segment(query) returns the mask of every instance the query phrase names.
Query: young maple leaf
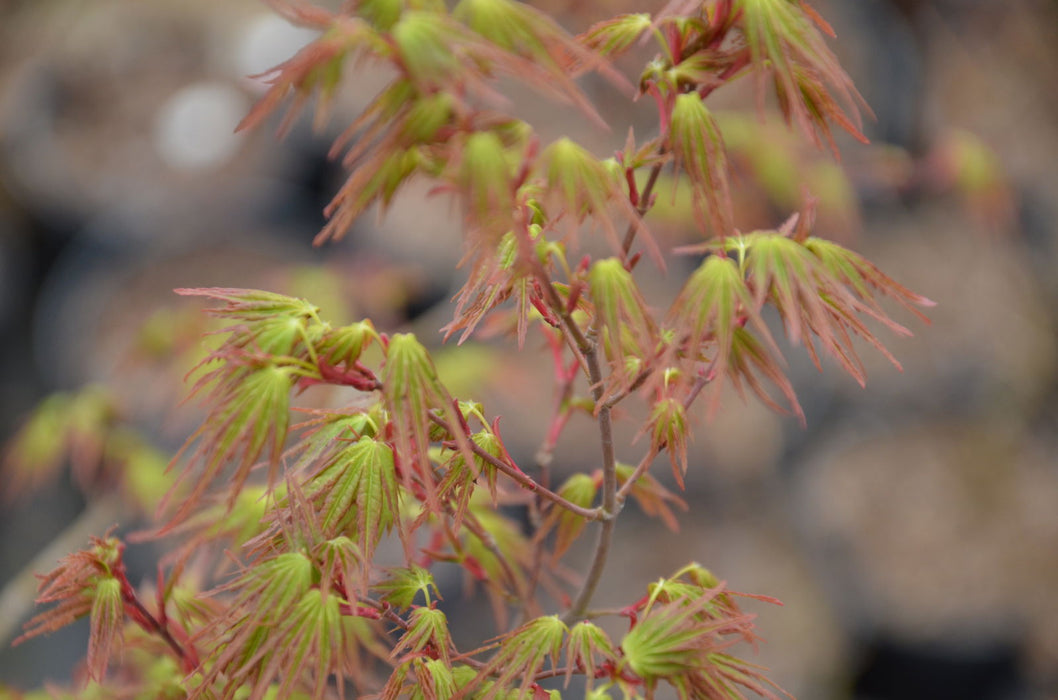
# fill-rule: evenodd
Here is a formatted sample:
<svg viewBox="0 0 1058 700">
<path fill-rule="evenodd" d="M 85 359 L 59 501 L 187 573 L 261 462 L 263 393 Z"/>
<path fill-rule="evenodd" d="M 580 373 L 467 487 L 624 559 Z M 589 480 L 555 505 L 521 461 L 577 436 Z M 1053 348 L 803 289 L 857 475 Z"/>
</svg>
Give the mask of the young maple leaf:
<svg viewBox="0 0 1058 700">
<path fill-rule="evenodd" d="M 629 494 L 637 503 L 646 515 L 659 517 L 666 526 L 674 532 L 679 530 L 678 522 L 669 504 L 683 510 L 687 510 L 687 503 L 667 489 L 649 473 L 645 473 L 638 477 L 630 489 Z M 635 472 L 635 467 L 618 463 L 617 468 L 617 476 L 618 484 L 622 487 Z"/>
<path fill-rule="evenodd" d="M 570 628 L 567 646 L 566 681 L 567 688 L 572 675 L 576 671 L 584 672 L 589 692 L 596 675 L 596 670 L 599 666 L 596 658 L 601 657 L 603 664 L 617 664 L 617 653 L 609 637 L 604 630 L 587 620 L 583 620 Z"/>
<path fill-rule="evenodd" d="M 87 615 L 90 619 L 90 633 L 87 659 L 88 677 L 97 682 L 101 682 L 112 659 L 121 653 L 126 602 L 134 597 L 126 576 L 122 558 L 124 544 L 112 537 L 98 538 L 92 537 L 92 547 L 66 556 L 52 572 L 41 576 L 36 603 L 41 604 L 57 603 L 56 607 L 41 613 L 25 624 L 25 633 L 13 641 L 14 646 L 37 636 L 55 631 Z"/>
<path fill-rule="evenodd" d="M 384 442 L 365 436 L 344 448 L 307 478 L 303 487 L 322 537 L 331 538 L 346 534 L 354 540 L 365 563 L 369 563 L 381 538 L 399 519 L 399 504 L 402 497 L 397 480 L 392 449 Z"/>
<path fill-rule="evenodd" d="M 631 274 L 622 261 L 615 257 L 595 261 L 588 274 L 591 301 L 594 308 L 596 324 L 601 331 L 605 352 L 615 370 L 611 375 L 612 384 L 606 388 L 605 393 L 626 389 L 635 382 L 644 365 L 649 365 L 658 352 L 659 341 L 657 328 L 647 309 L 646 304 Z"/>
<path fill-rule="evenodd" d="M 834 121 L 859 141 L 867 142 L 860 131 L 859 118 L 860 109 L 870 111 L 836 58 L 827 46 L 820 29 L 833 37 L 833 31 L 807 3 L 797 0 L 734 0 L 733 8 L 759 77 L 759 100 L 763 102 L 763 80 L 766 72 L 771 72 L 780 104 L 787 121 L 796 123 L 817 145 L 821 145 L 820 134 L 834 147 L 828 121 Z"/>
<path fill-rule="evenodd" d="M 733 213 L 727 174 L 728 170 L 726 150 L 717 123 L 696 92 L 677 94 L 670 118 L 669 134 L 675 159 L 675 168 L 685 171 L 692 182 L 696 217 L 704 229 L 707 221 L 716 236 L 727 236 L 733 229 Z"/>
<path fill-rule="evenodd" d="M 745 595 L 726 591 L 726 586 L 698 564 L 690 564 L 673 575 L 650 585 L 648 595 L 627 610 L 634 622 L 621 642 L 622 657 L 618 663 L 618 670 L 626 669 L 642 679 L 648 688 L 654 689 L 661 680 L 672 685 L 680 698 L 744 698 L 742 689 L 749 690 L 771 700 L 777 700 L 784 692 L 763 675 L 761 670 L 726 653 L 738 642 L 756 643 L 752 615 L 744 613 L 734 601 L 735 596 Z M 763 596 L 748 596 L 774 603 L 779 602 Z"/>
<path fill-rule="evenodd" d="M 330 583 L 336 560 L 327 554 L 332 548 L 325 546 L 313 549 L 321 557 L 305 551 L 273 551 L 257 558 L 236 578 L 211 593 L 227 606 L 199 635 L 207 650 L 201 681 L 190 693 L 190 699 L 228 700 L 245 697 L 258 700 L 273 692 L 284 698 L 296 691 L 309 691 L 313 700 L 320 700 L 329 690 L 329 677 L 337 678 L 339 697 L 344 696 L 343 678 L 352 677 L 355 683 L 362 680 L 359 659 L 362 649 L 374 647 L 374 630 L 356 623 L 360 619 L 342 613 L 351 606 Z"/>
<path fill-rule="evenodd" d="M 501 638 L 498 652 L 481 671 L 473 683 L 474 687 L 493 676 L 494 682 L 482 695 L 483 700 L 489 700 L 502 693 L 506 698 L 510 685 L 518 679 L 522 680 L 510 697 L 527 698 L 536 673 L 549 661 L 552 667 L 557 667 L 557 660 L 569 630 L 558 616 L 544 616 L 530 621 Z"/>
<path fill-rule="evenodd" d="M 431 416 L 435 410 L 440 412 L 460 452 L 469 463 L 474 459 L 464 425 L 464 420 L 437 374 L 436 368 L 426 350 L 412 334 L 396 334 L 388 341 L 382 379 L 384 404 L 390 419 L 389 429 L 394 444 L 401 477 L 405 488 L 423 499 L 431 512 L 439 513 L 443 510 L 438 495 L 438 481 L 428 453 L 432 426 Z"/>
</svg>

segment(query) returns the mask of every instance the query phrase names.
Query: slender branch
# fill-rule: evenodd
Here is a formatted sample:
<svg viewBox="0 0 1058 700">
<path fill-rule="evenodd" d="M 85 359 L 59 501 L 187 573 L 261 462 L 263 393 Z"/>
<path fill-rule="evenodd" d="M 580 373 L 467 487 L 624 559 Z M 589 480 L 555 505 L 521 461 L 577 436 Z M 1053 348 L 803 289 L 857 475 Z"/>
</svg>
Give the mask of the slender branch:
<svg viewBox="0 0 1058 700">
<path fill-rule="evenodd" d="M 475 455 L 517 482 L 520 486 L 553 502 L 557 505 L 591 521 L 598 520 L 604 517 L 600 509 L 596 508 L 585 508 L 569 501 L 556 493 L 538 483 L 529 476 L 519 469 L 498 458 L 471 440 L 468 445 Z M 450 431 L 450 427 L 444 419 L 430 412 L 430 419 L 436 424 Z"/>
<path fill-rule="evenodd" d="M 583 584 L 572 605 L 562 618 L 568 624 L 581 616 L 587 608 L 601 579 L 612 541 L 616 518 L 618 511 L 616 461 L 613 439 L 611 408 L 601 402 L 603 391 L 601 371 L 597 348 L 593 347 L 585 355 L 594 399 L 599 403 L 598 412 L 598 421 L 603 461 L 603 492 L 601 509 L 603 517 L 592 562 Z"/>
<path fill-rule="evenodd" d="M 622 246 L 623 255 L 627 257 L 641 224 L 641 220 L 651 207 L 652 194 L 664 165 L 664 161 L 656 163 L 652 168 L 646 184 L 640 196 L 639 203 L 636 208 L 637 220 L 630 223 L 625 235 Z M 666 149 L 662 145 L 656 154 L 660 157 L 664 155 Z"/>
<path fill-rule="evenodd" d="M 176 655 L 179 661 L 183 664 L 187 662 L 189 658 L 187 652 L 181 644 L 176 641 L 168 630 L 166 626 L 161 624 L 142 604 L 134 595 L 125 598 L 125 603 L 130 605 L 135 608 L 139 615 L 143 617 L 145 627 L 150 631 L 160 636 L 173 651 Z"/>
<path fill-rule="evenodd" d="M 653 461 L 664 447 L 663 445 L 659 450 L 650 450 L 643 458 L 629 477 L 619 489 L 616 496 L 617 502 L 623 504 L 627 498 L 635 484 L 649 469 Z"/>
</svg>

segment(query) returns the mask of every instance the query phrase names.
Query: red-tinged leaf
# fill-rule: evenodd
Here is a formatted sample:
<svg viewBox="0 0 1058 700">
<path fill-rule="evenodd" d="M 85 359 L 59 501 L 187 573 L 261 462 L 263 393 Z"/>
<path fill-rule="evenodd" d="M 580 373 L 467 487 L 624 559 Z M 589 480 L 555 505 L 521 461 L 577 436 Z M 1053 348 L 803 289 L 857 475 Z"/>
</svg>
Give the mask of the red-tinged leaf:
<svg viewBox="0 0 1058 700">
<path fill-rule="evenodd" d="M 763 79 L 766 72 L 771 72 L 780 104 L 788 122 L 794 122 L 819 145 L 821 134 L 830 140 L 828 120 L 834 121 L 856 138 L 864 140 L 859 128 L 859 113 L 861 109 L 869 111 L 861 97 L 814 25 L 818 25 L 826 32 L 829 28 L 818 14 L 804 3 L 787 0 L 735 0 L 734 7 L 758 75 L 759 102 L 763 105 Z"/>
<path fill-rule="evenodd" d="M 390 438 L 393 442 L 403 484 L 409 492 L 420 494 L 429 512 L 438 513 L 445 511 L 438 497 L 438 479 L 429 455 L 429 446 L 435 411 L 442 417 L 455 441 L 457 449 L 470 464 L 474 458 L 462 416 L 455 407 L 455 403 L 438 377 L 436 369 L 426 349 L 411 334 L 396 334 L 388 341 L 383 377 L 383 400 L 391 422 Z"/>
<path fill-rule="evenodd" d="M 12 500 L 53 479 L 61 468 L 68 463 L 78 484 L 84 489 L 93 490 L 103 473 L 114 467 L 107 464 L 107 442 L 112 438 L 119 415 L 114 399 L 100 386 L 88 386 L 75 393 L 52 394 L 39 404 L 14 436 L 4 451 L 1 472 L 5 486 L 0 500 Z"/>
<path fill-rule="evenodd" d="M 651 451 L 656 453 L 666 448 L 668 452 L 674 476 L 680 488 L 684 489 L 684 479 L 687 469 L 687 444 L 689 433 L 686 411 L 683 402 L 673 397 L 664 397 L 655 402 L 648 421 L 651 438 Z"/>
<path fill-rule="evenodd" d="M 691 181 L 697 218 L 704 226 L 708 222 L 714 234 L 718 236 L 728 235 L 733 229 L 732 205 L 727 176 L 728 170 L 726 150 L 717 123 L 696 92 L 679 94 L 675 99 L 669 131 L 676 168 L 686 172 Z"/>
<path fill-rule="evenodd" d="M 414 609 L 409 617 L 407 630 L 390 653 L 390 658 L 395 659 L 405 653 L 417 653 L 428 650 L 431 655 L 438 656 L 446 663 L 450 663 L 450 650 L 451 642 L 448 629 L 447 619 L 443 612 L 434 608 L 420 607 Z"/>
<path fill-rule="evenodd" d="M 586 679 L 587 689 L 591 689 L 599 664 L 596 659 L 601 659 L 601 663 L 616 663 L 617 655 L 614 647 L 609 637 L 604 630 L 589 621 L 585 620 L 572 626 L 569 631 L 569 638 L 567 646 L 566 679 L 565 683 L 567 687 L 574 671 L 582 671 Z"/>
<path fill-rule="evenodd" d="M 313 506 L 322 536 L 329 538 L 344 534 L 354 538 L 365 561 L 370 562 L 380 539 L 398 520 L 400 496 L 391 448 L 387 444 L 365 436 L 343 449 L 306 480 L 305 491 Z"/>
<path fill-rule="evenodd" d="M 280 128 L 281 134 L 287 131 L 313 91 L 319 90 L 321 94 L 317 123 L 322 122 L 329 101 L 340 80 L 342 68 L 351 55 L 385 58 L 390 53 L 387 45 L 368 23 L 353 17 L 333 15 L 321 10 L 316 10 L 306 22 L 315 28 L 327 30 L 323 35 L 300 50 L 295 56 L 258 77 L 265 78 L 271 87 L 238 126 L 237 130 L 256 128 L 293 93 L 295 99 Z"/>
<path fill-rule="evenodd" d="M 479 674 L 470 688 L 465 689 L 464 693 L 492 676 L 495 683 L 482 694 L 483 700 L 488 700 L 506 692 L 514 681 L 521 679 L 514 697 L 525 698 L 529 696 L 534 677 L 547 661 L 556 667 L 559 654 L 563 646 L 568 629 L 558 616 L 548 616 L 534 619 L 504 637 L 497 653 Z"/>
<path fill-rule="evenodd" d="M 778 350 L 759 312 L 761 301 L 754 298 L 735 260 L 721 255 L 710 255 L 688 279 L 669 311 L 665 324 L 676 333 L 675 351 L 682 356 L 683 375 L 688 378 L 696 377 L 695 365 L 705 358 L 709 363 L 709 373 L 718 378 L 724 378 L 730 365 L 735 331 L 748 320 L 778 357 Z"/>
<path fill-rule="evenodd" d="M 788 412 L 770 396 L 761 381 L 761 375 L 782 392 L 790 409 L 804 425 L 805 421 L 804 413 L 797 399 L 791 383 L 775 360 L 771 357 L 765 347 L 749 332 L 742 328 L 736 328 L 733 336 L 731 361 L 728 373 L 737 391 L 743 396 L 743 383 L 747 384 L 764 403 L 776 411 L 783 413 Z"/>
<path fill-rule="evenodd" d="M 623 243 L 618 234 L 616 224 L 611 214 L 611 208 L 617 208 L 636 227 L 647 247 L 648 252 L 659 268 L 664 269 L 664 260 L 656 243 L 623 191 L 623 176 L 615 161 L 612 168 L 569 139 L 563 137 L 549 145 L 541 154 L 536 167 L 546 183 L 546 190 L 542 199 L 546 205 L 553 204 L 556 210 L 569 214 L 571 224 L 578 224 L 590 215 L 598 221 L 615 252 L 623 255 Z"/>
<path fill-rule="evenodd" d="M 174 463 L 194 444 L 199 445 L 191 457 L 191 463 L 181 474 L 177 482 L 178 487 L 193 477 L 197 480 L 192 491 L 178 508 L 172 519 L 173 524 L 185 518 L 227 466 L 234 465 L 228 500 L 230 508 L 249 477 L 252 468 L 263 455 L 269 462 L 269 486 L 274 485 L 278 477 L 279 463 L 285 442 L 289 420 L 289 399 L 295 376 L 295 368 L 277 366 L 267 361 L 246 365 L 241 358 L 234 361 L 234 367 L 224 366 L 215 371 L 219 384 L 211 391 L 209 398 L 214 405 L 204 424 L 188 439 Z M 201 465 L 201 471 L 194 470 L 194 465 Z M 169 497 L 178 492 L 175 486 Z"/>
<path fill-rule="evenodd" d="M 515 71 L 512 75 L 547 94 L 553 93 L 570 102 L 601 126 L 606 124 L 574 83 L 573 77 L 587 70 L 596 71 L 620 90 L 630 94 L 633 89 L 624 76 L 610 66 L 604 57 L 565 32 L 551 17 L 527 4 L 510 0 L 461 0 L 453 10 L 453 16 L 503 50 Z M 506 61 L 496 61 L 502 65 Z"/>
<path fill-rule="evenodd" d="M 930 320 L 917 307 L 933 307 L 935 303 L 897 283 L 882 272 L 875 265 L 856 253 L 824 239 L 810 237 L 805 240 L 804 246 L 817 257 L 823 266 L 834 278 L 851 288 L 858 297 L 877 311 L 881 311 L 871 290 L 876 290 L 885 296 L 892 298 L 927 324 Z"/>
<path fill-rule="evenodd" d="M 382 599 L 400 609 L 407 609 L 412 606 L 417 596 L 421 594 L 426 605 L 430 606 L 434 599 L 440 599 L 440 595 L 433 577 L 427 570 L 417 566 L 389 569 L 387 578 L 371 587 L 383 593 Z"/>
<path fill-rule="evenodd" d="M 92 605 L 90 615 L 90 634 L 86 661 L 90 677 L 98 682 L 102 681 L 108 665 L 115 656 L 120 656 L 122 639 L 122 627 L 124 623 L 124 603 L 122 593 L 122 582 L 115 578 L 104 578 L 96 583 L 92 592 Z"/>
<path fill-rule="evenodd" d="M 28 639 L 55 631 L 87 615 L 90 619 L 90 633 L 87 663 L 90 678 L 98 682 L 102 681 L 112 657 L 120 652 L 125 615 L 126 592 L 130 592 L 122 559 L 125 544 L 112 537 L 98 538 L 92 537 L 92 547 L 66 556 L 55 570 L 41 576 L 36 600 L 38 604 L 57 603 L 56 607 L 38 614 L 24 625 L 24 634 L 14 640 L 13 645 L 17 645 Z"/>
<path fill-rule="evenodd" d="M 588 275 L 591 300 L 594 307 L 596 327 L 600 327 L 603 333 L 605 351 L 615 371 L 611 375 L 612 384 L 606 388 L 607 393 L 629 387 L 637 379 L 639 362 L 649 362 L 655 354 L 658 346 L 657 328 L 646 308 L 646 304 L 633 277 L 618 258 L 608 258 L 594 262 Z M 625 371 L 632 366 L 634 371 Z"/>
</svg>

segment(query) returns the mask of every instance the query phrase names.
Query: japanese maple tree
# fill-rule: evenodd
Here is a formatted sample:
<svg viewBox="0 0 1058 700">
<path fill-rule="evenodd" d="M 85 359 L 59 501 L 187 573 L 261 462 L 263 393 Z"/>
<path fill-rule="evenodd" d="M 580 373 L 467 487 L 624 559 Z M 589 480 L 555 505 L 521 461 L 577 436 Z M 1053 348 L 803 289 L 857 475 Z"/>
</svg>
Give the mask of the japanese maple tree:
<svg viewBox="0 0 1058 700">
<path fill-rule="evenodd" d="M 369 207 L 385 210 L 406 183 L 418 177 L 455 201 L 463 215 L 465 280 L 443 335 L 461 342 L 486 328 L 505 331 L 514 345 L 550 348 L 556 401 L 536 460 L 515 459 L 505 444 L 498 417 L 473 397 L 453 395 L 442 381 L 426 346 L 411 333 L 386 332 L 370 320 L 332 326 L 310 301 L 264 291 L 222 288 L 176 290 L 208 301 L 221 324 L 209 355 L 192 374 L 192 392 L 208 415 L 170 465 L 179 474 L 163 501 L 156 535 L 169 550 L 155 583 L 139 589 L 127 578 L 121 540 L 107 532 L 41 578 L 39 602 L 55 604 L 28 623 L 22 640 L 89 616 L 88 684 L 67 697 L 170 698 L 325 698 L 376 693 L 380 698 L 560 697 L 545 680 L 583 677 L 588 697 L 649 697 L 666 685 L 682 698 L 776 697 L 784 693 L 741 656 L 756 640 L 752 618 L 721 579 L 696 562 L 658 580 L 619 610 L 597 610 L 591 605 L 613 547 L 615 523 L 628 500 L 671 523 L 678 498 L 651 474 L 659 463 L 684 485 L 694 415 L 722 410 L 721 397 L 745 392 L 804 421 L 776 336 L 803 346 L 818 367 L 827 356 L 862 385 L 861 340 L 893 360 L 872 328 L 908 334 L 879 303 L 883 296 L 917 315 L 931 302 L 898 284 L 852 250 L 814 235 L 812 205 L 765 230 L 740 231 L 723 131 L 706 102 L 715 89 L 737 80 L 754 81 L 760 110 L 773 98 L 790 126 L 815 145 L 836 151 L 833 128 L 860 139 L 861 98 L 826 43 L 830 26 L 803 0 L 680 0 L 655 15 L 630 13 L 599 22 L 575 37 L 540 10 L 509 0 L 358 0 L 335 12 L 294 0 L 272 2 L 290 22 L 319 31 L 319 37 L 266 76 L 271 87 L 241 126 L 256 128 L 287 104 L 286 126 L 314 97 L 323 116 L 346 72 L 382 66 L 393 76 L 333 146 L 350 174 L 331 202 L 318 242 L 340 238 Z M 629 133 L 621 150 L 602 158 L 566 136 L 548 143 L 510 108 L 503 91 L 517 83 L 608 124 L 576 82 L 589 71 L 656 106 L 657 128 L 650 134 Z M 119 418 L 70 399 L 37 412 L 9 453 L 13 477 L 29 483 L 69 452 L 87 475 L 124 470 L 142 446 L 119 436 Z M 500 633 L 467 647 L 453 640 L 432 571 L 439 562 L 458 565 L 489 597 Z M 670 172 L 689 186 L 699 242 L 675 252 L 650 232 L 660 182 Z M 598 465 L 552 485 L 559 437 L 577 412 L 591 416 L 598 434 Z M 644 265 L 664 269 L 677 252 L 701 260 L 672 299 L 652 298 L 639 285 Z M 555 575 L 557 562 L 591 529 L 595 550 L 575 585 Z M 345 408 L 294 413 L 306 387 L 323 384 L 345 392 Z M 626 77 L 610 63 L 616 55 L 649 44 L 657 51 L 639 76 Z M 636 402 L 644 419 L 619 428 L 614 409 Z M 380 566 L 381 547 L 393 541 L 402 554 L 399 566 Z M 606 615 L 625 619 L 623 635 L 611 636 L 596 621 Z M 528 511 L 529 530 L 502 505 Z"/>
</svg>

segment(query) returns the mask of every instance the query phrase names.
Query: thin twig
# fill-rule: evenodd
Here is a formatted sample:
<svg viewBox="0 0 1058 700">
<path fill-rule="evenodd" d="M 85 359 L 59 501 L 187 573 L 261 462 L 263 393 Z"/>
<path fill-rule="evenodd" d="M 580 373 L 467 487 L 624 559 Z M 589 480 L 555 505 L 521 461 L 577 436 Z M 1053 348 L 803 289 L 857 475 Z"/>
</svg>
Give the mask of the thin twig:
<svg viewBox="0 0 1058 700">
<path fill-rule="evenodd" d="M 468 445 L 474 454 L 517 482 L 520 486 L 553 502 L 557 505 L 591 521 L 598 520 L 604 516 L 599 508 L 585 508 L 569 501 L 556 493 L 538 483 L 529 476 L 519 469 L 498 458 L 471 440 Z M 450 430 L 448 423 L 442 418 L 430 412 L 430 419 L 436 424 L 446 429 Z"/>
<path fill-rule="evenodd" d="M 651 206 L 651 198 L 655 187 L 665 163 L 662 161 L 657 163 L 652 167 L 646 184 L 640 196 L 639 203 L 636 208 L 637 220 L 630 223 L 625 235 L 622 246 L 623 255 L 627 258 L 636 235 L 641 225 L 641 221 Z M 666 151 L 663 146 L 658 149 L 657 155 L 661 158 Z"/>
<path fill-rule="evenodd" d="M 637 481 L 648 471 L 654 460 L 664 447 L 662 446 L 658 449 L 651 449 L 643 458 L 629 477 L 623 484 L 618 491 L 616 496 L 617 502 L 623 504 Z"/>
</svg>

